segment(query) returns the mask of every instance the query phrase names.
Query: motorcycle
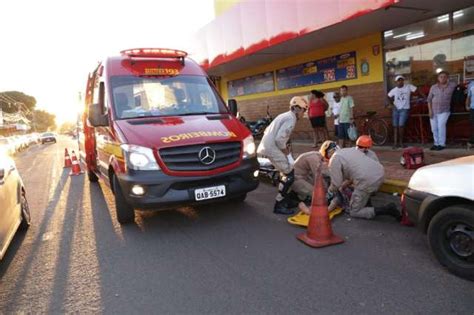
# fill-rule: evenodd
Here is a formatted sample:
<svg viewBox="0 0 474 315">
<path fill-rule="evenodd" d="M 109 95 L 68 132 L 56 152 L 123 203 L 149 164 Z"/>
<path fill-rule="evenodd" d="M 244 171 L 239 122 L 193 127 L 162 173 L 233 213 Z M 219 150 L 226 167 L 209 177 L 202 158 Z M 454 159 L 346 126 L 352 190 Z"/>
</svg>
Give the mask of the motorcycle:
<svg viewBox="0 0 474 315">
<path fill-rule="evenodd" d="M 267 106 L 266 117 L 260 119 L 256 121 L 246 121 L 245 117 L 241 116 L 239 112 L 238 117 L 238 119 L 247 126 L 247 127 L 251 132 L 255 139 L 256 138 L 261 138 L 267 126 L 272 122 L 273 118 L 270 113 L 269 110 L 269 106 Z"/>
</svg>

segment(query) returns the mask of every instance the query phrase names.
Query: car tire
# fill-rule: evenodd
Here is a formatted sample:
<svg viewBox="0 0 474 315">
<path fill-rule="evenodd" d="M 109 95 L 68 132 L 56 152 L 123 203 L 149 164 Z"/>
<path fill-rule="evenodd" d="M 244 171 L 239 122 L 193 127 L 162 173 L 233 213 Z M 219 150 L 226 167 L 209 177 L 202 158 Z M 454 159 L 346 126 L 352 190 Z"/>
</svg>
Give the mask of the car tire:
<svg viewBox="0 0 474 315">
<path fill-rule="evenodd" d="M 437 213 L 432 219 L 428 228 L 428 239 L 430 247 L 437 260 L 451 272 L 460 277 L 474 281 L 474 252 L 473 254 L 474 212 L 468 206 L 460 205 L 448 207 Z"/>
<path fill-rule="evenodd" d="M 129 205 L 124 197 L 122 189 L 116 176 L 113 176 L 113 188 L 115 199 L 115 203 L 117 219 L 120 224 L 125 224 L 134 222 L 135 216 L 134 208 Z"/>
<path fill-rule="evenodd" d="M 93 182 L 94 183 L 99 181 L 99 177 L 92 171 L 88 170 L 87 173 L 89 182 Z"/>
<path fill-rule="evenodd" d="M 20 200 L 21 206 L 21 210 L 22 220 L 20 225 L 20 229 L 23 230 L 27 230 L 29 227 L 31 223 L 31 217 L 28 202 L 24 193 L 23 192 Z"/>
</svg>

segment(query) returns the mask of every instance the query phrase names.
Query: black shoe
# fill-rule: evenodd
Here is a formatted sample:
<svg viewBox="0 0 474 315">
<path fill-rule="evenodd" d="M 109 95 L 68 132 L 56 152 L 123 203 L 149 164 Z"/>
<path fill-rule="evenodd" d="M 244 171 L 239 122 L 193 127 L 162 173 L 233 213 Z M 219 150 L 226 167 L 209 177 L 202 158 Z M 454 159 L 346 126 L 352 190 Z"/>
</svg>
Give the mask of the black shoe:
<svg viewBox="0 0 474 315">
<path fill-rule="evenodd" d="M 402 216 L 396 205 L 393 203 L 389 203 L 389 204 L 382 207 L 375 207 L 375 214 L 378 215 L 389 215 L 394 217 L 397 221 L 401 221 Z"/>
<path fill-rule="evenodd" d="M 436 150 L 437 151 L 441 151 L 445 149 L 445 146 L 438 146 Z"/>
<path fill-rule="evenodd" d="M 370 197 L 366 205 L 366 207 L 373 207 L 372 202 Z"/>
<path fill-rule="evenodd" d="M 287 208 L 294 208 L 298 207 L 299 202 L 301 202 L 297 194 L 292 191 L 288 194 L 287 203 Z"/>
<path fill-rule="evenodd" d="M 297 208 L 300 201 L 301 200 L 291 199 L 287 202 L 287 207 L 291 209 L 296 208 Z"/>
<path fill-rule="evenodd" d="M 438 150 L 438 146 L 437 145 L 433 145 L 430 149 L 432 151 L 437 151 Z"/>
<path fill-rule="evenodd" d="M 288 207 L 287 202 L 284 200 L 280 201 L 277 201 L 274 206 L 274 211 L 272 211 L 276 214 L 290 215 L 294 213 L 294 210 L 289 208 Z"/>
</svg>

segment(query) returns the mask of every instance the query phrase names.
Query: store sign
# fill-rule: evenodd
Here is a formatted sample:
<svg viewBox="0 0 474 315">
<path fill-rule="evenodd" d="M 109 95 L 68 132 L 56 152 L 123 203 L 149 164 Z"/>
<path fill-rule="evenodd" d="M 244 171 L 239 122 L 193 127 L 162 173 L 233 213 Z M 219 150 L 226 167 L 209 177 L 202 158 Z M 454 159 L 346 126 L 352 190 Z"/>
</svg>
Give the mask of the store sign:
<svg viewBox="0 0 474 315">
<path fill-rule="evenodd" d="M 265 73 L 259 74 L 236 80 L 230 81 L 227 83 L 228 87 L 229 96 L 232 97 L 240 96 L 259 93 L 270 92 L 275 90 L 275 85 L 274 81 L 273 72 L 267 72 Z"/>
<path fill-rule="evenodd" d="M 276 70 L 277 86 L 279 90 L 311 85 L 340 81 L 353 79 L 357 79 L 356 56 L 355 51 L 305 63 Z"/>
</svg>

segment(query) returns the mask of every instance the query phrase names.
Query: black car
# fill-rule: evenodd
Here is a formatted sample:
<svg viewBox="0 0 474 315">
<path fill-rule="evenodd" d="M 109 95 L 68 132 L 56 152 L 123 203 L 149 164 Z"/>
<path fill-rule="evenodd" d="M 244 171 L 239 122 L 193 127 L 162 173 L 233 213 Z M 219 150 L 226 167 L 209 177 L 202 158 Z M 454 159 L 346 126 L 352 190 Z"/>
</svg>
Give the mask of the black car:
<svg viewBox="0 0 474 315">
<path fill-rule="evenodd" d="M 45 132 L 47 133 L 43 133 L 40 137 L 40 140 L 42 144 L 49 143 L 55 143 L 57 142 L 55 134 L 49 132 Z"/>
</svg>

